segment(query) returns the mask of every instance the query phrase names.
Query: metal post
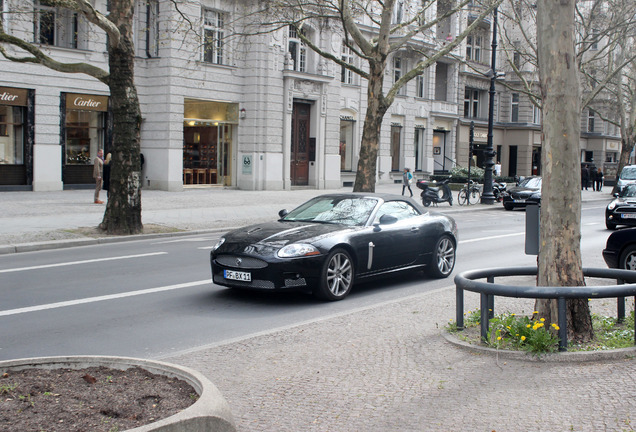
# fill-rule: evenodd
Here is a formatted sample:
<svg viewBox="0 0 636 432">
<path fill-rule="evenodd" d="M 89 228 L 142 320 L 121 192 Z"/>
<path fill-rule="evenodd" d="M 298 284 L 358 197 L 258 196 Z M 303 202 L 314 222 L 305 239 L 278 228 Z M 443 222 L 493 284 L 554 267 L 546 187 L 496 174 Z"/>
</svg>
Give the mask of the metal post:
<svg viewBox="0 0 636 432">
<path fill-rule="evenodd" d="M 495 295 L 492 294 L 488 295 L 488 306 L 489 314 L 488 312 L 489 319 L 495 318 L 494 317 L 494 296 Z M 489 283 L 494 283 L 494 276 L 488 276 L 487 281 Z"/>
<path fill-rule="evenodd" d="M 622 297 L 618 297 L 617 300 L 617 323 L 623 322 L 625 318 L 625 298 L 624 296 Z M 621 285 L 625 283 L 624 282 L 623 280 L 618 279 L 617 281 L 617 285 Z"/>
<path fill-rule="evenodd" d="M 496 6 L 493 11 L 493 28 L 492 45 L 491 68 L 490 72 L 492 75 L 490 79 L 488 124 L 487 146 L 484 153 L 486 158 L 484 164 L 484 186 L 481 201 L 482 204 L 494 204 L 495 198 L 493 191 L 493 168 L 495 164 L 494 159 L 496 153 L 493 149 L 493 132 L 494 112 L 495 84 L 497 74 L 495 70 L 496 64 L 497 34 L 497 15 L 498 9 Z"/>
<path fill-rule="evenodd" d="M 464 330 L 464 290 L 456 286 L 456 325 L 458 330 Z"/>
<path fill-rule="evenodd" d="M 566 305 L 566 301 L 564 297 L 558 297 L 558 323 L 559 329 L 558 333 L 559 339 L 559 351 L 567 351 L 567 326 Z"/>
<path fill-rule="evenodd" d="M 481 332 L 481 337 L 483 341 L 487 340 L 489 326 L 488 307 L 488 296 L 484 293 L 480 293 L 480 310 Z"/>
<path fill-rule="evenodd" d="M 467 189 L 467 193 L 468 193 L 470 185 L 471 175 L 471 164 L 473 155 L 474 143 L 474 121 L 471 121 L 470 125 L 469 142 L 469 151 L 468 156 L 469 154 L 468 163 L 468 174 Z"/>
</svg>

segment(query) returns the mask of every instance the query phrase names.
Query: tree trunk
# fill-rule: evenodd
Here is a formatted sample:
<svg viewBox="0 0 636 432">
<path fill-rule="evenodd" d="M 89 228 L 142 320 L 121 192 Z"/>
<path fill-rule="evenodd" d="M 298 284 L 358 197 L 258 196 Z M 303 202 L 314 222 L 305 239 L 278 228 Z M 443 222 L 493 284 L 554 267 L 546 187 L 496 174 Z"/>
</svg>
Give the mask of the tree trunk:
<svg viewBox="0 0 636 432">
<path fill-rule="evenodd" d="M 375 192 L 378 152 L 381 129 L 383 119 L 388 107 L 384 102 L 383 89 L 383 83 L 385 64 L 380 61 L 380 64 L 370 62 L 371 70 L 368 82 L 367 97 L 368 103 L 366 111 L 358 163 L 355 182 L 353 192 Z"/>
<path fill-rule="evenodd" d="M 110 18 L 120 30 L 121 38 L 117 45 L 109 44 L 109 57 L 110 77 L 109 81 L 111 108 L 113 116 L 113 136 L 111 177 L 106 210 L 101 227 L 111 234 L 136 234 L 141 232 L 143 228 L 141 219 L 140 158 L 140 132 L 141 114 L 134 79 L 134 46 L 132 40 L 133 0 L 111 1 Z"/>
<path fill-rule="evenodd" d="M 540 250 L 538 260 L 538 286 L 584 286 L 580 245 L 581 180 L 580 153 L 580 93 L 577 67 L 574 48 L 575 39 L 575 0 L 540 0 L 538 4 L 537 19 L 538 51 L 541 90 L 543 103 L 542 197 L 540 223 Z M 587 299 L 568 300 L 568 337 L 574 340 L 589 340 L 593 336 L 591 319 Z M 537 300 L 536 309 L 548 323 L 556 323 L 558 319 L 555 301 Z"/>
</svg>

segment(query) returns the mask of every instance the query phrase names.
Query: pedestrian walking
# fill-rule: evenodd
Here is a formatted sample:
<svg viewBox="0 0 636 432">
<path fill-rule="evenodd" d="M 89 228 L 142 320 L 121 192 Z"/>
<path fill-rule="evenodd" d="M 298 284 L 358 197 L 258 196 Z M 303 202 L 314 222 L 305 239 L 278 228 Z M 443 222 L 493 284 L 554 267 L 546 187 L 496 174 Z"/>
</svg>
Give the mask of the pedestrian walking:
<svg viewBox="0 0 636 432">
<path fill-rule="evenodd" d="M 94 164 L 93 177 L 96 183 L 94 195 L 94 204 L 103 204 L 104 202 L 99 199 L 99 195 L 102 188 L 103 170 L 103 150 L 98 150 L 96 158 L 94 160 Z"/>
<path fill-rule="evenodd" d="M 588 190 L 588 185 L 590 176 L 590 172 L 586 165 L 583 165 L 581 171 L 582 189 Z"/>
<path fill-rule="evenodd" d="M 405 188 L 409 188 L 408 189 L 410 193 L 410 197 L 413 197 L 413 193 L 411 188 L 412 180 L 413 182 L 413 177 L 411 173 L 409 168 L 404 168 L 403 175 L 403 181 L 402 194 L 403 196 L 405 192 Z"/>
<path fill-rule="evenodd" d="M 598 170 L 597 174 L 596 185 L 596 190 L 598 191 L 602 191 L 604 176 L 602 170 Z"/>
</svg>

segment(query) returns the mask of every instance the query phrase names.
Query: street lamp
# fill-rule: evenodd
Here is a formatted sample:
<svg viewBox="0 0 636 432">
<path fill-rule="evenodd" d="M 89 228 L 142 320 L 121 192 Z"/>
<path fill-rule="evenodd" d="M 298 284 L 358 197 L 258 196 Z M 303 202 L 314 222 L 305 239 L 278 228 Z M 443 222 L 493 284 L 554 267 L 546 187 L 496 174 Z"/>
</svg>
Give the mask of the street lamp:
<svg viewBox="0 0 636 432">
<path fill-rule="evenodd" d="M 494 204 L 495 198 L 493 191 L 493 168 L 495 164 L 494 159 L 496 153 L 493 149 L 493 127 L 495 88 L 495 81 L 499 74 L 495 71 L 496 63 L 497 35 L 497 15 L 498 9 L 496 6 L 493 11 L 493 30 L 492 43 L 491 68 L 486 76 L 490 77 L 489 103 L 488 126 L 487 145 L 484 153 L 485 157 L 484 168 L 484 186 L 481 201 L 482 204 Z"/>
</svg>

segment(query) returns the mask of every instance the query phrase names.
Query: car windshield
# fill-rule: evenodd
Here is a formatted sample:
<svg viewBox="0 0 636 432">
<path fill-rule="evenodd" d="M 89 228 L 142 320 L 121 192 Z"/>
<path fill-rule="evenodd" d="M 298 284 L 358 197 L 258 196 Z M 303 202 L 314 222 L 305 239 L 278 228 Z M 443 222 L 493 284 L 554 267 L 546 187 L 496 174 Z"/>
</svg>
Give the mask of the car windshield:
<svg viewBox="0 0 636 432">
<path fill-rule="evenodd" d="M 624 180 L 636 180 L 636 167 L 625 167 L 621 172 L 620 178 Z"/>
<path fill-rule="evenodd" d="M 520 187 L 533 188 L 540 189 L 541 187 L 541 178 L 537 177 L 532 177 L 534 178 L 527 178 L 521 181 L 519 184 Z"/>
<path fill-rule="evenodd" d="M 352 226 L 361 226 L 365 224 L 378 203 L 378 200 L 366 197 L 332 197 L 318 197 L 309 201 L 292 211 L 282 218 L 282 220 L 289 221 L 315 222 L 326 223 L 334 223 Z"/>
<path fill-rule="evenodd" d="M 635 197 L 636 197 L 636 185 L 632 184 L 630 184 L 631 185 L 627 185 L 625 188 L 624 187 L 620 193 L 620 197 L 626 198 Z"/>
</svg>

